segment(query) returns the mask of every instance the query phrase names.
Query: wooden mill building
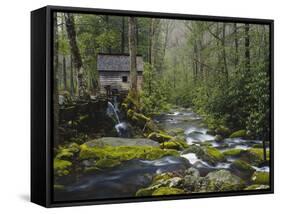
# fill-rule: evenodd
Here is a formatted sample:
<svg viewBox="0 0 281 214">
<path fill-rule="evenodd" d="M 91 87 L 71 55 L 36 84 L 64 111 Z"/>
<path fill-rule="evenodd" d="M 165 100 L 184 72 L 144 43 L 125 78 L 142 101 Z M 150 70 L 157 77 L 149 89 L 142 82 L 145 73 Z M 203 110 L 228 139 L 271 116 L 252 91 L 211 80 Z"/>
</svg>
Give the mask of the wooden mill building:
<svg viewBox="0 0 281 214">
<path fill-rule="evenodd" d="M 97 69 L 99 74 L 100 90 L 101 93 L 109 95 L 109 94 L 122 93 L 127 93 L 130 88 L 130 58 L 128 54 L 98 54 L 97 59 Z M 142 89 L 141 88 L 143 81 L 143 60 L 142 56 L 137 55 L 137 79 L 138 89 Z"/>
</svg>

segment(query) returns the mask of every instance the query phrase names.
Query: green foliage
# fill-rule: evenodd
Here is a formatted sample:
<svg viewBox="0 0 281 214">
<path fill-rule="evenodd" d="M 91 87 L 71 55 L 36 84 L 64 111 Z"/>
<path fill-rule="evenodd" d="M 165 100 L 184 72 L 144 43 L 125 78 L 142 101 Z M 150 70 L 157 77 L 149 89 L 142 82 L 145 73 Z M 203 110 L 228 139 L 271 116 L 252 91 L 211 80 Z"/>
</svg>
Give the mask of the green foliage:
<svg viewBox="0 0 281 214">
<path fill-rule="evenodd" d="M 157 74 L 154 67 L 151 64 L 145 63 L 144 68 L 143 77 L 144 81 L 143 90 L 140 95 L 141 95 L 141 99 L 143 106 L 143 111 L 148 114 L 156 113 L 156 114 L 162 111 L 166 111 L 170 109 L 170 106 L 167 101 L 167 98 L 169 94 L 167 89 L 167 85 L 165 81 L 161 78 L 157 77 Z"/>
</svg>

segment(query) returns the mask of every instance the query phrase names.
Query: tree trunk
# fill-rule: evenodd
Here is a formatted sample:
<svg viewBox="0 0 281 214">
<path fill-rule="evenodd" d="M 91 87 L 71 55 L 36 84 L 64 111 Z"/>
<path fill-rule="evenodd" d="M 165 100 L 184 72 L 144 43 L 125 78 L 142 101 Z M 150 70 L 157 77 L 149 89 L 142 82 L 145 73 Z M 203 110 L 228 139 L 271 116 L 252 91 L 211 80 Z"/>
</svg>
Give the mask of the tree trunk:
<svg viewBox="0 0 281 214">
<path fill-rule="evenodd" d="M 224 65 L 224 71 L 226 80 L 228 83 L 228 72 L 227 61 L 226 56 L 225 41 L 225 35 L 226 25 L 227 24 L 223 23 L 222 39 L 221 41 L 222 43 L 222 53 Z"/>
<path fill-rule="evenodd" d="M 53 51 L 54 61 L 53 70 L 54 68 L 53 83 L 53 100 L 54 106 L 53 104 L 54 116 L 54 127 L 53 129 L 54 135 L 53 141 L 54 139 L 54 145 L 58 145 L 59 141 L 59 135 L 58 131 L 59 125 L 59 107 L 58 88 L 58 81 L 57 77 L 58 73 L 58 63 L 59 65 L 58 56 L 58 30 L 57 17 L 57 13 L 54 13 L 54 47 Z"/>
<path fill-rule="evenodd" d="M 122 25 L 121 40 L 121 53 L 124 53 L 125 51 L 125 17 L 122 17 Z"/>
<path fill-rule="evenodd" d="M 249 32 L 250 28 L 249 24 L 245 24 L 245 68 L 248 73 L 250 72 L 250 43 Z"/>
<path fill-rule="evenodd" d="M 136 53 L 137 49 L 136 44 L 136 18 L 134 17 L 129 17 L 128 20 L 128 26 L 129 24 L 128 33 L 129 45 L 130 63 L 130 70 L 131 88 L 132 91 L 135 95 L 137 92 L 137 70 Z"/>
<path fill-rule="evenodd" d="M 64 54 L 63 57 L 63 77 L 64 89 L 66 92 L 67 88 L 67 81 L 66 66 L 66 60 Z"/>
<path fill-rule="evenodd" d="M 70 54 L 70 90 L 71 96 L 74 96 L 75 92 L 74 85 L 74 79 L 73 64 L 72 54 Z"/>
<path fill-rule="evenodd" d="M 266 155 L 266 144 L 264 140 L 262 141 L 263 147 L 263 158 L 265 162 L 267 158 Z"/>
<path fill-rule="evenodd" d="M 78 89 L 78 93 L 79 97 L 86 97 L 87 94 L 86 89 L 86 81 L 84 80 L 84 76 L 82 60 L 81 56 L 76 39 L 76 34 L 74 22 L 74 18 L 72 14 L 67 13 L 65 14 L 66 26 L 67 31 L 70 47 L 74 62 L 74 65 L 77 71 Z"/>
<path fill-rule="evenodd" d="M 237 25 L 238 24 L 234 23 L 234 32 L 235 42 L 234 40 L 235 46 L 235 58 L 234 62 L 235 66 L 235 70 L 237 70 L 238 65 L 239 61 L 238 48 L 238 38 Z"/>
</svg>

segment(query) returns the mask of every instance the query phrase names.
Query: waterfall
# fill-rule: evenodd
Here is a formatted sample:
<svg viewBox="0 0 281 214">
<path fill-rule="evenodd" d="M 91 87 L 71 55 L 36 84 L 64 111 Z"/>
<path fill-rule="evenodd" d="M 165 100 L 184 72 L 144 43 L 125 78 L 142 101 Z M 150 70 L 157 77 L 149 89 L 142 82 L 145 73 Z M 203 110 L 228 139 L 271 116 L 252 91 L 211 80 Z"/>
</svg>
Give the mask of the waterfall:
<svg viewBox="0 0 281 214">
<path fill-rule="evenodd" d="M 116 120 L 117 120 L 118 124 L 120 123 L 120 120 L 116 110 L 114 106 L 111 102 L 108 101 L 107 115 L 108 114 L 110 116 L 114 115 Z"/>
</svg>

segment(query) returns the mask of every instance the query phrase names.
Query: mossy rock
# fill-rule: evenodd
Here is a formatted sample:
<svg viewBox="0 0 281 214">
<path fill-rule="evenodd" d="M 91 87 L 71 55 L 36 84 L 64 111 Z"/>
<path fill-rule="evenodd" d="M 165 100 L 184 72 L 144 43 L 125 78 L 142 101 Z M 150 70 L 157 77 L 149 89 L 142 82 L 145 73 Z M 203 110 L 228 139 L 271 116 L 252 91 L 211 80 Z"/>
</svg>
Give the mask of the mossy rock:
<svg viewBox="0 0 281 214">
<path fill-rule="evenodd" d="M 168 172 L 169 173 L 164 173 L 158 174 L 153 177 L 152 183 L 155 183 L 160 182 L 164 180 L 167 180 L 173 177 L 173 174 Z"/>
<path fill-rule="evenodd" d="M 222 153 L 226 156 L 237 157 L 241 156 L 241 154 L 242 154 L 246 151 L 242 149 L 229 149 L 231 150 L 227 150 Z"/>
<path fill-rule="evenodd" d="M 255 172 L 251 178 L 252 183 L 254 184 L 258 184 L 269 185 L 270 182 L 269 177 L 269 173 L 267 172 Z"/>
<path fill-rule="evenodd" d="M 161 186 L 160 184 L 158 185 L 150 186 L 146 188 L 142 188 L 137 191 L 135 195 L 138 197 L 151 196 L 153 192 Z"/>
<path fill-rule="evenodd" d="M 268 189 L 271 187 L 268 185 L 252 184 L 254 185 L 251 185 L 245 188 L 244 190 L 255 190 Z"/>
<path fill-rule="evenodd" d="M 56 154 L 56 159 L 69 160 L 71 160 L 74 154 L 75 153 L 71 152 L 73 151 L 67 148 L 63 148 L 59 149 L 57 156 Z"/>
<path fill-rule="evenodd" d="M 239 130 L 234 132 L 228 137 L 231 138 L 243 138 L 247 136 L 247 131 L 245 130 Z"/>
<path fill-rule="evenodd" d="M 72 163 L 70 161 L 58 159 L 59 158 L 55 158 L 54 160 L 54 164 L 53 166 L 54 170 L 54 174 L 58 176 L 62 176 L 69 175 L 70 173 L 70 168 L 72 165 Z"/>
<path fill-rule="evenodd" d="M 161 187 L 157 189 L 152 193 L 152 196 L 157 196 L 168 195 L 172 195 L 185 194 L 185 191 L 181 189 L 169 187 Z"/>
<path fill-rule="evenodd" d="M 264 159 L 263 149 L 257 148 L 252 148 L 247 150 L 241 155 L 241 159 L 242 159 L 247 162 L 251 164 L 252 165 L 258 166 L 263 163 L 266 162 Z M 268 161 L 270 157 L 270 154 L 268 150 L 266 151 L 266 155 L 267 161 Z"/>
<path fill-rule="evenodd" d="M 161 143 L 160 146 L 160 148 L 165 149 L 170 149 L 181 150 L 188 147 L 186 143 L 180 140 L 175 140 L 177 139 L 170 141 Z"/>
<path fill-rule="evenodd" d="M 230 133 L 230 129 L 224 126 L 221 126 L 215 129 L 215 133 L 224 137 L 227 137 Z"/>
<path fill-rule="evenodd" d="M 211 159 L 208 161 L 217 162 L 222 162 L 226 160 L 224 155 L 217 149 L 212 147 L 208 147 L 204 148 L 204 149 L 208 157 L 209 156 L 210 158 Z M 209 159 L 209 158 L 206 158 L 208 159 Z"/>
<path fill-rule="evenodd" d="M 160 148 L 165 149 L 171 149 L 178 150 L 182 149 L 181 145 L 176 142 L 170 141 L 168 142 L 164 142 L 160 144 Z"/>
<path fill-rule="evenodd" d="M 215 135 L 215 141 L 219 142 L 223 141 L 223 137 L 220 135 Z"/>
<path fill-rule="evenodd" d="M 149 134 L 148 137 L 150 139 L 156 141 L 160 143 L 166 142 L 171 140 L 173 137 L 165 133 L 161 133 L 153 132 Z"/>
<path fill-rule="evenodd" d="M 204 178 L 204 185 L 203 189 L 200 190 L 203 191 L 212 192 L 229 191 L 234 191 L 241 190 L 245 188 L 245 183 L 242 179 L 237 176 L 233 175 L 233 174 L 226 170 L 221 170 L 217 171 L 211 172 Z"/>
<path fill-rule="evenodd" d="M 236 175 L 244 179 L 249 179 L 255 171 L 255 169 L 250 165 L 244 161 L 240 160 L 237 160 L 233 162 L 230 167 Z"/>
<path fill-rule="evenodd" d="M 121 162 L 133 159 L 155 160 L 169 155 L 172 156 L 179 156 L 178 152 L 174 150 L 164 150 L 158 147 L 152 146 L 95 146 L 90 147 L 86 144 L 82 144 L 80 147 L 79 159 L 82 160 L 92 159 L 96 160 L 96 167 L 101 168 L 106 168 L 115 166 L 120 164 Z"/>
<path fill-rule="evenodd" d="M 222 162 L 226 160 L 225 156 L 217 149 L 209 146 L 203 147 L 202 147 L 195 145 L 191 145 L 193 146 L 189 146 L 183 153 L 185 154 L 190 153 L 195 153 L 198 158 L 202 159 L 202 160 L 207 162 L 212 165 L 216 165 L 218 162 Z"/>
</svg>

